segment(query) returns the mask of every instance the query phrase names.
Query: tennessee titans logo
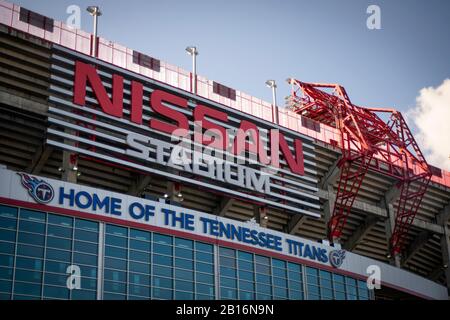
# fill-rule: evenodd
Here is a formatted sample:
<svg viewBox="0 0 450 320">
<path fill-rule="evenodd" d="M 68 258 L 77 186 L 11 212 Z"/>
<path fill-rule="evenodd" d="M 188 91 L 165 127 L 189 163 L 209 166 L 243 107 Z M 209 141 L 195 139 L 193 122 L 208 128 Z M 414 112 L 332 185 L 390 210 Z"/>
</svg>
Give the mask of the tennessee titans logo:
<svg viewBox="0 0 450 320">
<path fill-rule="evenodd" d="M 329 259 L 332 266 L 336 268 L 339 268 L 342 264 L 344 260 L 346 255 L 346 251 L 344 250 L 331 250 L 329 254 Z"/>
<path fill-rule="evenodd" d="M 54 191 L 51 185 L 43 180 L 36 178 L 24 173 L 18 173 L 21 177 L 21 182 L 23 187 L 27 189 L 30 196 L 37 202 L 42 204 L 46 204 L 53 200 L 54 195 Z"/>
</svg>

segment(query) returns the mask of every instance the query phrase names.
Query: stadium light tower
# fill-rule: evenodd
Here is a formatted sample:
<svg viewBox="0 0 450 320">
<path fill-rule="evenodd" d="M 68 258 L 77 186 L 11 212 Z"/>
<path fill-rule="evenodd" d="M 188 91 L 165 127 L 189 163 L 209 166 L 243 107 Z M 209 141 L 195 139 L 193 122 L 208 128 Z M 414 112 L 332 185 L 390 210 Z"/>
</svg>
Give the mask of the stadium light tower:
<svg viewBox="0 0 450 320">
<path fill-rule="evenodd" d="M 93 26 L 93 53 L 94 57 L 97 57 L 97 32 L 98 20 L 98 16 L 99 16 L 103 15 L 98 6 L 88 6 L 86 10 L 87 10 L 87 12 L 94 17 Z"/>
<path fill-rule="evenodd" d="M 188 54 L 192 56 L 192 73 L 193 77 L 192 84 L 192 91 L 195 95 L 196 93 L 196 57 L 198 54 L 198 49 L 194 46 L 189 46 L 185 49 Z"/>
<path fill-rule="evenodd" d="M 272 101 L 274 116 L 274 120 L 278 125 L 278 110 L 276 98 L 276 90 L 277 86 L 275 80 L 267 80 L 265 83 L 267 87 L 272 89 Z"/>
</svg>

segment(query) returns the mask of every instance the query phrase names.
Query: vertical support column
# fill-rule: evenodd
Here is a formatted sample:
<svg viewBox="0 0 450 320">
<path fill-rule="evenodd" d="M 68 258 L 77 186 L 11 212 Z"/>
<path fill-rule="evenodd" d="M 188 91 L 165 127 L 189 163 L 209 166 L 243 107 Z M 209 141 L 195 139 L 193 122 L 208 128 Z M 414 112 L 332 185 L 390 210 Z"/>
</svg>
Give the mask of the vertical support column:
<svg viewBox="0 0 450 320">
<path fill-rule="evenodd" d="M 75 183 L 77 182 L 77 178 L 78 160 L 75 154 L 71 152 L 67 151 L 63 151 L 62 164 L 62 180 L 68 182 Z"/>
<path fill-rule="evenodd" d="M 385 197 L 385 202 L 383 206 L 385 207 L 387 212 L 388 216 L 386 220 L 386 238 L 389 246 L 390 240 L 394 229 L 395 223 L 395 211 L 394 207 L 392 203 L 388 203 L 386 198 Z M 396 254 L 396 255 L 392 257 L 390 252 L 388 252 L 388 255 L 389 263 L 396 266 L 400 268 L 401 266 L 401 256 L 400 254 Z M 390 247 L 388 247 L 388 250 L 390 250 Z"/>
<path fill-rule="evenodd" d="M 450 295 L 450 270 L 449 266 L 450 260 L 450 231 L 448 227 L 444 225 L 444 233 L 441 238 L 441 247 L 443 262 L 443 266 L 446 279 L 446 284 L 449 295 Z"/>
<path fill-rule="evenodd" d="M 219 249 L 217 244 L 214 244 L 213 250 L 214 254 L 214 278 L 215 296 L 215 300 L 219 300 L 220 298 L 220 291 L 219 293 L 220 287 L 220 282 L 219 284 L 220 278 L 219 259 Z"/>
<path fill-rule="evenodd" d="M 97 274 L 97 300 L 102 300 L 103 298 L 103 277 L 104 279 L 103 273 L 104 251 L 104 241 L 105 225 L 102 221 L 99 224 L 99 229 L 98 250 L 98 260 L 97 265 L 98 269 Z"/>
<path fill-rule="evenodd" d="M 334 188 L 332 184 L 327 184 L 326 186 L 328 193 L 328 199 L 325 203 L 324 206 L 324 219 L 327 227 L 333 215 L 334 205 L 335 207 L 336 196 L 334 190 Z M 340 243 L 340 239 L 338 238 L 333 238 L 332 241 L 334 243 Z"/>
<path fill-rule="evenodd" d="M 254 207 L 254 216 L 256 221 L 261 227 L 266 228 L 267 228 L 267 224 L 268 220 L 267 211 L 266 207 L 260 207 L 256 205 Z"/>
</svg>

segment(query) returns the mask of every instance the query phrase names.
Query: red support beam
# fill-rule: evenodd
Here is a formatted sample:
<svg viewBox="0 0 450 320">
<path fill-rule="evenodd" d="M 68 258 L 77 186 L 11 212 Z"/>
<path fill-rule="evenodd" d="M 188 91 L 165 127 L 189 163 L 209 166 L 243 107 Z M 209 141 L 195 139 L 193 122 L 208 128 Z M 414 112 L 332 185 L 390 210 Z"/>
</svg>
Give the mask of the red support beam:
<svg viewBox="0 0 450 320">
<path fill-rule="evenodd" d="M 339 163 L 340 175 L 333 213 L 328 225 L 328 235 L 331 241 L 340 237 L 344 228 L 349 214 L 366 173 L 369 169 L 396 178 L 399 182 L 401 190 L 397 205 L 394 230 L 390 242 L 390 249 L 392 253 L 397 254 L 401 252 L 404 246 L 405 237 L 413 221 L 431 178 L 431 171 L 401 113 L 393 109 L 371 108 L 365 108 L 352 104 L 344 88 L 337 84 L 306 83 L 293 79 L 289 79 L 293 91 L 287 102 L 294 112 L 306 117 L 333 127 L 339 130 L 341 134 L 340 146 L 342 150 L 342 157 Z M 388 123 L 382 120 L 376 113 L 383 113 L 389 116 Z M 389 168 L 380 167 L 380 161 Z"/>
</svg>

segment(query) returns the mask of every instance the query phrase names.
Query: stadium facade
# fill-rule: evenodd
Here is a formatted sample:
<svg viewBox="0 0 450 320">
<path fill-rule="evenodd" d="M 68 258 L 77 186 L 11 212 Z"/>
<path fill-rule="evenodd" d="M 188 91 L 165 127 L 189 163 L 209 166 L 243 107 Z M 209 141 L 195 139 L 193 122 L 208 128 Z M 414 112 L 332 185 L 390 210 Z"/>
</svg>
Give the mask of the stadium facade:
<svg viewBox="0 0 450 320">
<path fill-rule="evenodd" d="M 246 94 L 100 37 L 95 42 L 92 35 L 8 2 L 0 1 L 0 165 L 0 299 L 310 299 L 366 300 L 371 299 L 448 299 L 449 277 L 450 173 L 436 167 L 418 209 L 405 233 L 401 252 L 392 252 L 390 245 L 397 221 L 395 215 L 399 200 L 398 181 L 390 175 L 368 169 L 338 239 L 327 240 L 337 192 L 342 151 L 339 147 L 340 134 L 337 129 L 299 114 L 288 108 L 281 108 Z M 368 287 L 367 278 L 372 283 L 379 279 L 381 288 Z M 249 131 L 254 133 L 252 143 L 245 138 Z"/>
</svg>

